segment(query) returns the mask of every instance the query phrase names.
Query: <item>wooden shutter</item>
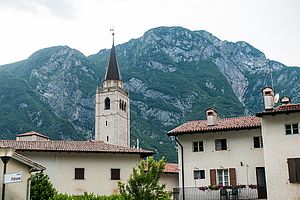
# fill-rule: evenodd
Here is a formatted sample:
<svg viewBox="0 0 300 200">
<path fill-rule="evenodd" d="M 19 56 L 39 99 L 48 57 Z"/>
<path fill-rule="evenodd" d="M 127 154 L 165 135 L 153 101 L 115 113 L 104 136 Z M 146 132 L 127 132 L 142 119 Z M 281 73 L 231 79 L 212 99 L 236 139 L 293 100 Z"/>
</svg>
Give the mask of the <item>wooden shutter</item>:
<svg viewBox="0 0 300 200">
<path fill-rule="evenodd" d="M 236 172 L 235 168 L 230 168 L 229 170 L 230 182 L 231 187 L 232 186 L 236 186 Z"/>
<path fill-rule="evenodd" d="M 120 180 L 120 169 L 111 169 L 111 180 Z"/>
<path fill-rule="evenodd" d="M 300 183 L 300 158 L 295 158 L 295 166 L 296 164 L 295 169 L 296 167 L 295 171 L 296 169 L 296 179 L 297 183 Z"/>
<path fill-rule="evenodd" d="M 84 168 L 75 168 L 75 179 L 84 179 Z"/>
<path fill-rule="evenodd" d="M 216 169 L 210 169 L 210 185 L 217 185 L 216 180 Z"/>
<path fill-rule="evenodd" d="M 288 158 L 288 163 L 289 179 L 290 183 L 295 183 L 297 182 L 296 175 L 296 163 L 294 158 Z"/>
</svg>

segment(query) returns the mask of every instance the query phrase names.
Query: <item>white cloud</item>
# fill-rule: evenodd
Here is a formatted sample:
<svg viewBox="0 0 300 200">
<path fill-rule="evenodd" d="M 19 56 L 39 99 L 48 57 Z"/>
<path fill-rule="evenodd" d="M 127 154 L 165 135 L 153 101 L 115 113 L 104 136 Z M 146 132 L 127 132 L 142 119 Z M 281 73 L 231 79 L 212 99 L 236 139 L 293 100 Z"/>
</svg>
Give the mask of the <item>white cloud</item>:
<svg viewBox="0 0 300 200">
<path fill-rule="evenodd" d="M 110 28 L 114 26 L 116 30 L 116 43 L 122 43 L 134 38 L 140 37 L 145 31 L 158 26 L 182 26 L 194 30 L 207 30 L 221 39 L 232 41 L 244 40 L 266 53 L 267 57 L 284 63 L 288 65 L 300 65 L 300 58 L 297 54 L 300 50 L 300 29 L 299 25 L 300 13 L 298 9 L 300 5 L 300 1 L 296 0 L 191 0 L 84 0 L 0 0 L 0 26 L 1 31 L 0 38 L 0 64 L 16 61 L 24 59 L 38 49 L 56 45 L 66 45 L 79 50 L 87 55 L 98 52 L 101 48 L 110 48 L 111 44 Z"/>
</svg>

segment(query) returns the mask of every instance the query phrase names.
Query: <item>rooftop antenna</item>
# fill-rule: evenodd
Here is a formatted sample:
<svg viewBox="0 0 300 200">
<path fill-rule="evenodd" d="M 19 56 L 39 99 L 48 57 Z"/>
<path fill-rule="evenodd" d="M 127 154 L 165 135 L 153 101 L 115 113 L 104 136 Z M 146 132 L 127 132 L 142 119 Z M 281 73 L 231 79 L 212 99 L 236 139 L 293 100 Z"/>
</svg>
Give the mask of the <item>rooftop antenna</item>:
<svg viewBox="0 0 300 200">
<path fill-rule="evenodd" d="M 139 146 L 139 140 L 138 137 L 136 143 L 137 149 L 141 148 Z"/>
</svg>

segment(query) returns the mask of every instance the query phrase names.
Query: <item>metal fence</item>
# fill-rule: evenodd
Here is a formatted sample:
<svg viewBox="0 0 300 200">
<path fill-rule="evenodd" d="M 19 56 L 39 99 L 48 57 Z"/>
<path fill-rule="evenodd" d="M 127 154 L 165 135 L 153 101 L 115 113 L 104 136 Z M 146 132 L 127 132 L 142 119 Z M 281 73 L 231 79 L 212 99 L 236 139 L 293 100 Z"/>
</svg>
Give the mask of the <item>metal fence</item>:
<svg viewBox="0 0 300 200">
<path fill-rule="evenodd" d="M 257 189 L 246 188 L 238 189 L 238 191 L 237 195 L 233 195 L 231 189 L 227 189 L 227 195 L 221 195 L 221 194 L 220 190 L 204 190 L 204 191 L 197 187 L 187 187 L 189 188 L 184 188 L 185 194 L 185 200 L 231 200 L 235 199 L 242 200 L 247 200 L 258 199 L 258 196 Z M 173 199 L 176 200 L 183 200 L 183 195 L 182 188 L 174 188 L 173 195 Z"/>
</svg>

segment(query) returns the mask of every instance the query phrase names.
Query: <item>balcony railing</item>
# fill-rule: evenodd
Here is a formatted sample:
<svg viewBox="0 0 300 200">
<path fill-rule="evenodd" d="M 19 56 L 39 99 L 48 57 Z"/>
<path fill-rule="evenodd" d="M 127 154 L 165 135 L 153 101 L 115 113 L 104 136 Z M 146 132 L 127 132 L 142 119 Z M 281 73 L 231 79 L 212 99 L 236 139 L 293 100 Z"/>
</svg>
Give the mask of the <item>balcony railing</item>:
<svg viewBox="0 0 300 200">
<path fill-rule="evenodd" d="M 205 190 L 201 190 L 201 188 L 195 187 L 187 187 L 189 188 L 184 188 L 185 194 L 185 200 L 231 200 L 235 199 L 242 200 L 247 200 L 258 199 L 258 194 L 257 189 L 245 188 L 239 188 L 237 194 L 233 194 L 231 189 L 227 189 L 227 195 L 221 194 L 220 190 L 209 190 L 211 189 Z M 176 200 L 183 200 L 183 195 L 182 188 L 174 188 L 173 193 L 173 199 Z"/>
</svg>

